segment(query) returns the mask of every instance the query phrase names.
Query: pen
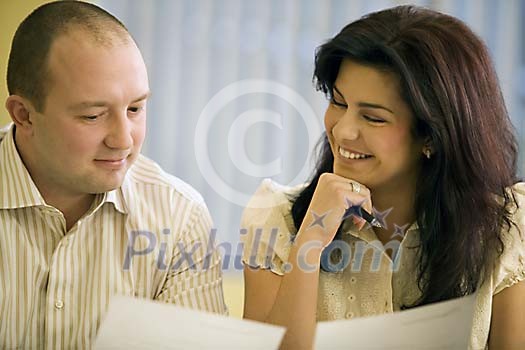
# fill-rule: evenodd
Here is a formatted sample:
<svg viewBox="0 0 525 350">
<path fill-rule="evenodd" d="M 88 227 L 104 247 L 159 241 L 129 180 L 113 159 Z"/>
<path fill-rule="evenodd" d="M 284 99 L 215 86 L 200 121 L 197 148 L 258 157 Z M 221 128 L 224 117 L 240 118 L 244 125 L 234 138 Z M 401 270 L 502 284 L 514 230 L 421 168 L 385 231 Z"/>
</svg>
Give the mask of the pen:
<svg viewBox="0 0 525 350">
<path fill-rule="evenodd" d="M 363 208 L 359 206 L 353 206 L 348 209 L 347 210 L 344 216 L 345 219 L 351 215 L 355 215 L 362 218 L 371 225 L 375 227 L 382 228 L 384 228 L 383 227 L 377 218 L 376 218 L 370 213 Z"/>
<path fill-rule="evenodd" d="M 361 208 L 361 214 L 362 218 L 374 227 L 383 228 L 383 227 L 379 221 L 371 214 L 367 211 Z"/>
</svg>

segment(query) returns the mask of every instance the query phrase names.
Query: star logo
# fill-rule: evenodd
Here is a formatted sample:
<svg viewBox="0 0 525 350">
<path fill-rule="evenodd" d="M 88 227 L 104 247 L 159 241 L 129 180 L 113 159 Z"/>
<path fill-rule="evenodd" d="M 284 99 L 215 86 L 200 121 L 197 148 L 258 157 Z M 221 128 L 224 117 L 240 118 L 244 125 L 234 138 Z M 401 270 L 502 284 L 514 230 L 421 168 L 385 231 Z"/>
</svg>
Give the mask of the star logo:
<svg viewBox="0 0 525 350">
<path fill-rule="evenodd" d="M 344 214 L 342 220 L 344 220 L 352 216 L 356 216 L 360 218 L 362 217 L 362 207 L 361 207 L 364 202 L 364 200 L 359 203 L 354 204 L 352 201 L 347 198 L 345 198 L 346 203 L 348 207 L 348 208 Z"/>
<path fill-rule="evenodd" d="M 396 225 L 398 224 L 394 224 L 395 229 L 391 237 L 389 238 L 394 238 L 398 236 L 402 238 L 404 237 L 408 224 L 401 226 Z"/>
<path fill-rule="evenodd" d="M 373 215 L 379 222 L 384 229 L 388 229 L 388 226 L 386 222 L 386 218 L 390 213 L 393 209 L 394 208 L 390 208 L 384 211 L 379 211 L 374 208 L 372 213 Z"/>
<path fill-rule="evenodd" d="M 314 218 L 314 221 L 310 224 L 308 228 L 312 228 L 316 226 L 318 226 L 322 228 L 325 228 L 324 220 L 328 214 L 330 212 L 327 212 L 321 215 L 319 215 L 313 211 L 311 212 Z"/>
</svg>

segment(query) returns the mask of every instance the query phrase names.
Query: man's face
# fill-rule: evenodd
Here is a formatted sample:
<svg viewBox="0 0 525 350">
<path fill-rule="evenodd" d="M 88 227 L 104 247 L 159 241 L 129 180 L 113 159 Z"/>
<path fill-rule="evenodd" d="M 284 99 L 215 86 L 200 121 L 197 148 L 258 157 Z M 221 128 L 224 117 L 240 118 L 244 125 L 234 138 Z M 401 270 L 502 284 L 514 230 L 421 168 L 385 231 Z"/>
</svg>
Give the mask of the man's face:
<svg viewBox="0 0 525 350">
<path fill-rule="evenodd" d="M 47 83 L 48 89 L 44 109 L 41 113 L 33 112 L 31 117 L 32 129 L 29 141 L 32 163 L 29 167 L 33 179 L 42 192 L 57 191 L 65 195 L 79 195 L 105 192 L 117 188 L 122 184 L 125 174 L 139 154 L 145 137 L 146 121 L 146 100 L 149 94 L 148 78 L 144 62 L 138 49 L 132 41 L 125 43 L 118 39 L 111 45 L 103 45 L 92 40 L 83 31 L 73 31 L 56 39 L 51 48 L 48 61 L 50 79 Z"/>
</svg>

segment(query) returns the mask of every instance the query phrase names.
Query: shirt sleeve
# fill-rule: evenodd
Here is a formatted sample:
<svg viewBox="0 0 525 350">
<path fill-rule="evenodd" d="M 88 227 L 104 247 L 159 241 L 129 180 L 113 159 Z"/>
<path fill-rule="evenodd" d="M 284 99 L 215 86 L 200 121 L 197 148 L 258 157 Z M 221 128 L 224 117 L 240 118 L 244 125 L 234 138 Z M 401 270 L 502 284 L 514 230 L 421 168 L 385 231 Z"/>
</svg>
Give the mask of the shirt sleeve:
<svg viewBox="0 0 525 350">
<path fill-rule="evenodd" d="M 249 202 L 243 213 L 241 220 L 241 235 L 240 239 L 243 244 L 243 253 L 242 260 L 244 264 L 255 268 L 268 269 L 279 275 L 283 275 L 286 270 L 286 265 L 289 256 L 293 235 L 289 214 L 290 208 L 290 202 L 285 193 L 278 190 L 271 180 L 264 180 Z"/>
<path fill-rule="evenodd" d="M 511 188 L 514 192 L 517 204 L 517 208 L 514 209 L 512 219 L 516 225 L 512 225 L 511 228 L 502 235 L 504 246 L 504 250 L 495 268 L 494 281 L 494 295 L 505 289 L 517 283 L 525 280 L 525 183 L 518 183 Z"/>
<path fill-rule="evenodd" d="M 193 209 L 187 230 L 175 241 L 172 257 L 168 266 L 168 272 L 164 283 L 155 299 L 193 309 L 221 314 L 229 314 L 224 299 L 222 283 L 222 261 L 221 256 L 215 245 L 215 230 L 212 230 L 212 220 L 206 205 L 198 203 Z"/>
</svg>

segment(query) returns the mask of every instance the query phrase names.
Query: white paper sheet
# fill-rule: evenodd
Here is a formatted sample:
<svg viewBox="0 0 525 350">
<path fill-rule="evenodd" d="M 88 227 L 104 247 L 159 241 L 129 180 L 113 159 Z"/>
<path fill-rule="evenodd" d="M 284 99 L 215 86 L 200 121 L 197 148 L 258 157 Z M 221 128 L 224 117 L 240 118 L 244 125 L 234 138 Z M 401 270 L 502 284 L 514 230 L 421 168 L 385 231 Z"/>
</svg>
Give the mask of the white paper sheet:
<svg viewBox="0 0 525 350">
<path fill-rule="evenodd" d="M 320 322 L 317 327 L 315 341 L 315 349 L 319 350 L 338 349 L 397 349 L 402 350 L 415 349 L 419 350 L 434 349 L 459 349 L 464 350 L 468 348 L 472 325 L 476 294 L 452 300 L 385 315 L 348 320 Z"/>
<path fill-rule="evenodd" d="M 251 321 L 235 319 L 230 317 L 195 311 L 163 303 L 158 303 L 147 300 L 119 296 L 112 299 L 107 314 L 100 327 L 94 347 L 96 349 L 228 349 L 277 349 L 284 334 L 284 328 Z"/>
</svg>

